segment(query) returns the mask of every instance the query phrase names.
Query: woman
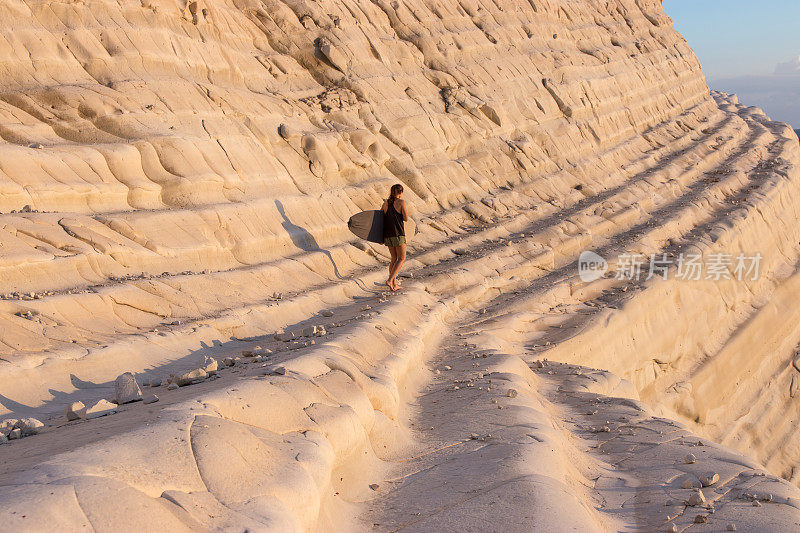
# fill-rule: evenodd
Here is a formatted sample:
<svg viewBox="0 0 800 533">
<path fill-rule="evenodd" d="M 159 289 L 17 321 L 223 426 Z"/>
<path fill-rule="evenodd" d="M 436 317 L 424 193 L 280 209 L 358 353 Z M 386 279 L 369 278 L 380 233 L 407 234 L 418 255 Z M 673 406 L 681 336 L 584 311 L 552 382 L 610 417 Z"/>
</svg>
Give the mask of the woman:
<svg viewBox="0 0 800 533">
<path fill-rule="evenodd" d="M 382 208 L 384 215 L 383 237 L 385 245 L 389 248 L 391 259 L 388 278 L 386 284 L 393 292 L 399 288 L 396 277 L 406 258 L 406 242 L 404 226 L 404 222 L 408 220 L 408 216 L 405 203 L 402 199 L 403 187 L 400 183 L 391 186 L 389 198 L 384 201 Z"/>
</svg>

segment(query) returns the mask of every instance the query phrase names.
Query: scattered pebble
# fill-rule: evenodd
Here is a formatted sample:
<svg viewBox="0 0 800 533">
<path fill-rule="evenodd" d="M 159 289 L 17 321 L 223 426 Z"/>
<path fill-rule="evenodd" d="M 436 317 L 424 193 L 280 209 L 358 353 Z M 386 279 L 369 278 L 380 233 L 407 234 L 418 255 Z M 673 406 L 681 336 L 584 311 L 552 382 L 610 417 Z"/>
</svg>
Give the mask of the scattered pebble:
<svg viewBox="0 0 800 533">
<path fill-rule="evenodd" d="M 690 453 L 691 454 L 686 455 L 684 459 L 684 462 L 687 464 L 693 464 L 696 462 L 696 458 L 695 455 Z"/>
<path fill-rule="evenodd" d="M 707 501 L 701 489 L 696 491 L 692 493 L 689 497 L 687 501 L 687 505 L 692 506 L 696 506 L 704 504 Z"/>
<path fill-rule="evenodd" d="M 295 338 L 295 337 L 294 333 L 290 332 L 282 332 L 280 333 L 276 333 L 274 336 L 275 340 L 279 341 L 280 342 L 289 342 Z"/>
<path fill-rule="evenodd" d="M 379 484 L 375 483 L 371 484 L 370 483 L 369 487 L 371 490 L 376 491 L 379 489 Z"/>
<path fill-rule="evenodd" d="M 694 519 L 694 523 L 701 524 L 708 522 L 707 515 L 696 515 Z"/>
<path fill-rule="evenodd" d="M 159 401 L 159 399 L 157 395 L 152 393 L 149 393 L 143 397 L 143 403 L 146 404 L 151 404 Z"/>
<path fill-rule="evenodd" d="M 516 389 L 510 388 L 512 389 L 508 389 L 506 396 L 510 398 L 514 398 L 517 397 L 518 393 Z"/>
<path fill-rule="evenodd" d="M 334 312 L 329 310 L 323 310 L 322 309 L 321 314 L 323 317 L 332 317 L 334 314 Z"/>
<path fill-rule="evenodd" d="M 185 386 L 201 382 L 208 378 L 208 373 L 204 369 L 201 368 L 185 373 L 177 377 L 175 381 L 179 386 Z"/>
<path fill-rule="evenodd" d="M 729 523 L 726 527 L 726 531 L 736 531 L 737 529 L 736 525 L 733 523 Z"/>
<path fill-rule="evenodd" d="M 65 410 L 65 414 L 68 421 L 71 421 L 81 419 L 85 419 L 87 410 L 84 403 L 80 401 L 76 401 L 66 406 Z"/>
<path fill-rule="evenodd" d="M 104 399 L 102 399 L 91 407 L 87 409 L 86 414 L 86 419 L 92 419 L 116 413 L 119 406 L 115 404 Z"/>
<path fill-rule="evenodd" d="M 698 479 L 703 487 L 707 487 L 716 484 L 719 480 L 719 474 L 715 473 L 712 473 L 705 476 L 702 476 Z"/>
<path fill-rule="evenodd" d="M 218 361 L 214 358 L 209 356 L 204 356 L 204 362 L 201 368 L 203 370 L 209 375 L 214 375 L 218 372 L 219 365 Z"/>
<path fill-rule="evenodd" d="M 167 390 L 175 390 L 179 388 L 179 386 L 177 383 L 173 382 L 167 386 Z"/>
<path fill-rule="evenodd" d="M 114 384 L 114 401 L 119 405 L 142 400 L 142 395 L 141 390 L 134 376 L 131 372 L 125 372 L 117 377 Z"/>
</svg>

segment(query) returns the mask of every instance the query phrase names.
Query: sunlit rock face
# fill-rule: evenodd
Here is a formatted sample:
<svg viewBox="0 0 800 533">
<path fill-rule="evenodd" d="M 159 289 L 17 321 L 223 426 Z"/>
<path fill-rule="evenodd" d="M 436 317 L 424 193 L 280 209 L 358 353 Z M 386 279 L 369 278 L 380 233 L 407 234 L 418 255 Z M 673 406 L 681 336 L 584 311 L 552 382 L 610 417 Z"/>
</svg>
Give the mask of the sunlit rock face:
<svg viewBox="0 0 800 533">
<path fill-rule="evenodd" d="M 466 265 L 419 282 L 435 299 L 481 299 L 509 282 L 523 297 L 486 324 L 486 331 L 548 359 L 606 369 L 632 382 L 639 396 L 655 409 L 764 462 L 773 472 L 797 483 L 800 368 L 795 352 L 800 336 L 795 265 L 800 237 L 800 145 L 791 129 L 726 95 L 710 92 L 695 56 L 656 0 L 566 1 L 260 1 L 256 0 L 7 2 L 1 6 L 0 171 L 0 414 L 63 412 L 66 396 L 127 373 L 162 369 L 214 343 L 275 333 L 350 300 L 384 269 L 384 248 L 362 245 L 345 225 L 355 212 L 378 208 L 392 183 L 402 183 L 420 231 L 409 248 L 417 267 L 436 265 L 457 246 Z M 715 279 L 618 279 L 618 255 L 720 254 L 761 256 L 758 276 Z M 246 424 L 278 433 L 305 427 L 301 416 L 289 423 L 233 417 L 230 405 L 222 423 L 198 429 L 192 414 L 176 416 L 198 443 L 236 442 Z M 376 348 L 356 371 L 346 366 L 354 388 L 372 391 L 372 367 L 392 355 L 396 332 L 384 327 L 380 342 L 357 331 L 347 342 Z M 594 250 L 609 261 L 608 278 L 580 280 L 575 262 L 583 250 Z M 185 463 L 158 462 L 159 473 L 197 468 L 222 479 L 226 473 L 185 451 Z M 120 474 L 107 483 L 146 499 L 167 489 L 155 482 L 141 486 Z M 210 487 L 197 477 L 182 481 L 185 492 L 209 491 L 222 501 L 230 487 Z M 398 393 L 365 393 L 375 411 L 383 413 Z M 302 371 L 321 372 L 332 363 L 322 355 Z M 285 441 L 249 442 L 248 446 L 284 449 Z M 402 319 L 407 331 L 425 325 L 411 314 Z M 107 475 L 100 459 L 82 473 Z M 306 403 L 286 400 L 285 409 L 302 411 Z M 55 469 L 62 478 L 74 474 L 66 462 Z M 555 326 L 565 331 L 559 339 L 545 338 Z M 305 481 L 294 481 L 291 489 L 302 495 Z M 497 287 L 480 280 L 498 276 Z M 327 455 L 315 464 L 335 464 Z"/>
</svg>

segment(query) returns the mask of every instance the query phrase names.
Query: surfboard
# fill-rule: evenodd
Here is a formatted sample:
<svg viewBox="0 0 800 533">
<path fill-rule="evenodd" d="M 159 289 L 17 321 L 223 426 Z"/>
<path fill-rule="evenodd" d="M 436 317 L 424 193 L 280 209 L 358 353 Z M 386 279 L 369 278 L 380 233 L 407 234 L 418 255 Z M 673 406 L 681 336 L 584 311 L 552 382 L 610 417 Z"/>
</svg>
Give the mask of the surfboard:
<svg viewBox="0 0 800 533">
<path fill-rule="evenodd" d="M 361 212 L 354 215 L 348 220 L 348 227 L 351 232 L 358 237 L 368 241 L 383 244 L 383 225 L 384 215 L 381 210 L 370 210 Z M 407 243 L 416 233 L 416 224 L 410 219 L 404 224 Z"/>
</svg>

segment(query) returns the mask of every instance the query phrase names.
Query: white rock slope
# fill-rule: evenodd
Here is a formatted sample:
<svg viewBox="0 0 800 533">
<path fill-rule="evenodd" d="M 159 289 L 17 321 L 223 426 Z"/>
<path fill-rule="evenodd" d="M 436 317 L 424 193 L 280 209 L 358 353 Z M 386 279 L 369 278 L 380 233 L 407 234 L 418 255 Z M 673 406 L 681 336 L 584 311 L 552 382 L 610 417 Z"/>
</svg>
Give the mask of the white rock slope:
<svg viewBox="0 0 800 533">
<path fill-rule="evenodd" d="M 8 529 L 271 530 L 413 529 L 571 526 L 583 530 L 791 530 L 800 527 L 797 429 L 800 383 L 797 257 L 800 238 L 800 145 L 794 131 L 727 96 L 709 92 L 695 56 L 655 0 L 414 1 L 91 0 L 70 3 L 17 1 L 0 4 L 2 68 L 0 79 L 0 418 L 44 420 L 33 435 L 0 445 L 0 516 Z M 612 259 L 621 254 L 761 254 L 760 275 L 753 279 L 579 279 L 575 260 L 584 249 Z M 378 206 L 391 183 L 402 182 L 421 231 L 412 244 L 403 292 L 382 295 L 386 248 L 356 242 L 345 226 L 351 213 Z"/>
</svg>

